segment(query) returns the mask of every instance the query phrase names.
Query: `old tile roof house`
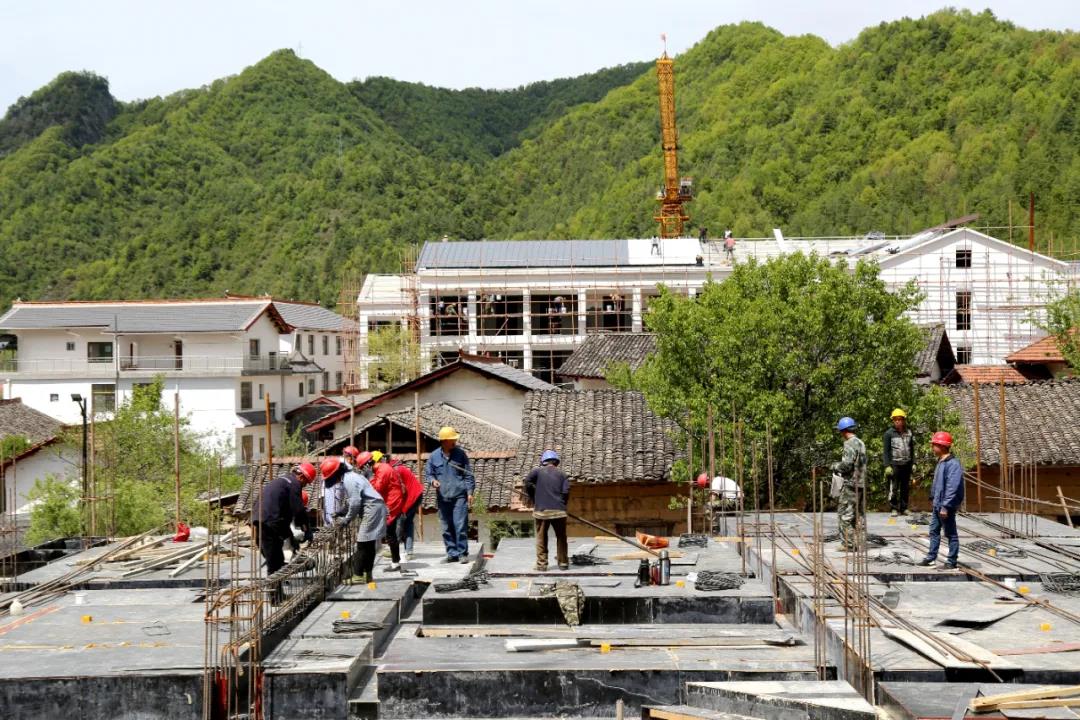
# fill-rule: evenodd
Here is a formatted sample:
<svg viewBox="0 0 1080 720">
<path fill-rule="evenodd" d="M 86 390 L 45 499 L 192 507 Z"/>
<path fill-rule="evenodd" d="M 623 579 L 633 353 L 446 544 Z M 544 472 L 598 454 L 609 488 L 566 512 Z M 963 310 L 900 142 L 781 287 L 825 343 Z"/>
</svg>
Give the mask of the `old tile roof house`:
<svg viewBox="0 0 1080 720">
<path fill-rule="evenodd" d="M 640 368 L 650 354 L 656 351 L 656 335 L 651 333 L 598 333 L 587 337 L 573 352 L 561 366 L 558 373 L 562 377 L 575 380 L 582 389 L 602 389 L 610 386 L 604 380 L 606 370 L 615 363 L 625 363 L 632 371 Z M 591 385 L 586 381 L 594 381 Z"/>
</svg>

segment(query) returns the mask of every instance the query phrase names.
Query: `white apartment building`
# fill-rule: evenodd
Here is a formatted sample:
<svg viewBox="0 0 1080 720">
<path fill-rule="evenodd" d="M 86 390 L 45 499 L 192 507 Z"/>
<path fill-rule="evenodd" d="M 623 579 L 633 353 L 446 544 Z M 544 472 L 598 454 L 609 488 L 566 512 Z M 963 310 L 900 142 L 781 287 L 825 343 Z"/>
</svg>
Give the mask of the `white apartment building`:
<svg viewBox="0 0 1080 720">
<path fill-rule="evenodd" d="M 644 315 L 659 283 L 693 296 L 709 277 L 721 282 L 737 263 L 752 258 L 762 260 L 793 252 L 811 252 L 847 260 L 870 259 L 879 262 L 885 282 L 895 290 L 914 280 L 926 296 L 911 318 L 919 324 L 944 322 L 962 363 L 984 364 L 1003 363 L 1006 356 L 1042 334 L 1031 321 L 1053 292 L 1076 279 L 1069 264 L 1018 247 L 967 227 L 946 227 L 907 237 L 827 238 L 785 238 L 778 229 L 770 239 L 738 240 L 732 260 L 719 243 L 686 238 L 609 240 L 429 242 L 423 246 L 413 275 L 368 275 L 358 298 L 361 387 L 367 383 L 367 335 L 383 325 L 418 320 L 423 357 L 436 365 L 454 358 L 459 351 L 494 355 L 549 382 L 557 382 L 557 370 L 576 345 L 591 333 L 610 331 L 642 332 Z"/>
<path fill-rule="evenodd" d="M 281 441 L 284 413 L 325 392 L 339 389 L 343 381 L 345 351 L 341 334 L 345 319 L 316 305 L 257 297 L 230 296 L 221 299 L 162 301 L 96 302 L 16 302 L 0 319 L 0 333 L 15 336 L 15 358 L 0 360 L 0 389 L 4 398 L 21 398 L 26 405 L 68 424 L 81 423 L 81 410 L 73 395 L 89 400 L 89 411 L 103 420 L 139 386 L 160 375 L 164 378 L 164 403 L 169 407 L 178 393 L 181 413 L 190 417 L 192 429 L 206 435 L 208 443 L 229 448 L 227 461 L 256 462 L 266 457 L 266 400 L 270 401 L 271 437 L 275 445 Z"/>
</svg>

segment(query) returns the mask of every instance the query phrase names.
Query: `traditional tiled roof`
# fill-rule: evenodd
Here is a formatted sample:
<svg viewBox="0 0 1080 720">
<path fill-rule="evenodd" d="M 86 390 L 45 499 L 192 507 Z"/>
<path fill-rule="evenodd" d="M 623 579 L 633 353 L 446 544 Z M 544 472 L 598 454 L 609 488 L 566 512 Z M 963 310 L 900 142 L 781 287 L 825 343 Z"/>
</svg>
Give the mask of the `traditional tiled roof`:
<svg viewBox="0 0 1080 720">
<path fill-rule="evenodd" d="M 62 423 L 54 418 L 31 408 L 25 405 L 20 398 L 0 400 L 0 439 L 10 436 L 20 436 L 24 438 L 32 445 L 37 445 L 43 442 L 56 438 L 62 427 Z"/>
<path fill-rule="evenodd" d="M 291 457 L 291 458 L 274 458 L 272 472 L 268 473 L 266 463 L 252 463 L 243 468 L 244 478 L 237 501 L 232 508 L 233 515 L 245 515 L 251 512 L 254 497 L 254 493 L 261 483 L 265 484 L 269 480 L 287 472 L 296 464 L 305 460 L 313 463 L 318 471 L 319 459 Z M 316 480 L 304 488 L 309 494 L 308 508 L 316 508 L 322 495 L 322 476 L 317 474 Z"/>
<path fill-rule="evenodd" d="M 1028 463 L 1070 465 L 1080 465 L 1080 379 L 1068 379 L 1005 385 L 1005 412 L 1009 464 Z M 1001 407 L 999 386 L 979 385 L 980 461 L 987 466 L 1000 464 L 1001 456 L 1000 427 Z M 943 387 L 943 391 L 962 415 L 969 441 L 975 439 L 974 385 L 964 384 Z"/>
<path fill-rule="evenodd" d="M 993 384 L 1003 381 L 1007 383 L 1023 383 L 1029 380 L 1015 368 L 1009 365 L 956 365 L 943 382 L 947 384 L 980 382 L 979 383 Z"/>
<path fill-rule="evenodd" d="M 1009 355 L 1006 359 L 1008 363 L 1029 364 L 1060 363 L 1066 362 L 1056 336 L 1051 335 L 1040 339 Z"/>
<path fill-rule="evenodd" d="M 535 390 L 554 390 L 554 386 L 525 371 L 496 360 L 471 356 L 463 356 L 458 360 L 462 365 L 479 371 L 485 374 L 514 384 L 526 389 Z"/>
<path fill-rule="evenodd" d="M 516 450 L 520 437 L 512 432 L 457 409 L 445 403 L 421 405 L 420 410 L 420 433 L 427 438 L 436 439 L 440 428 L 450 426 L 460 433 L 458 444 L 468 452 L 511 452 Z M 357 435 L 388 421 L 401 428 L 411 435 L 415 431 L 416 417 L 414 409 L 405 409 L 380 415 L 357 427 Z M 326 448 L 337 450 L 348 439 L 347 434 L 325 444 Z"/>
<path fill-rule="evenodd" d="M 613 363 L 625 363 L 635 371 L 656 348 L 656 336 L 651 333 L 599 333 L 588 336 L 582 344 L 577 347 L 558 370 L 558 374 L 564 377 L 602 378 L 607 368 Z"/>
<path fill-rule="evenodd" d="M 520 492 L 523 480 L 517 471 L 518 462 L 516 456 L 505 457 L 471 457 L 470 462 L 476 481 L 476 490 L 474 496 L 474 507 L 484 508 L 491 511 L 508 510 L 521 510 L 525 509 Z M 436 509 L 435 489 L 429 486 L 425 490 L 423 506 L 427 510 Z M 407 465 L 416 472 L 415 461 L 406 461 Z M 423 481 L 422 470 L 417 476 Z"/>
<path fill-rule="evenodd" d="M 613 390 L 530 392 L 525 399 L 522 418 L 522 440 L 518 450 L 520 474 L 535 466 L 543 450 L 554 449 L 561 454 L 561 466 L 573 482 L 588 483 L 661 482 L 669 480 L 672 464 L 681 454 L 675 444 L 675 424 L 657 416 L 648 408 L 642 393 Z"/>
<path fill-rule="evenodd" d="M 932 375 L 935 363 L 939 365 L 943 373 L 948 373 L 955 365 L 955 356 L 943 322 L 935 325 L 920 326 L 925 343 L 915 357 L 915 365 L 919 370 L 918 377 L 928 377 Z"/>
</svg>

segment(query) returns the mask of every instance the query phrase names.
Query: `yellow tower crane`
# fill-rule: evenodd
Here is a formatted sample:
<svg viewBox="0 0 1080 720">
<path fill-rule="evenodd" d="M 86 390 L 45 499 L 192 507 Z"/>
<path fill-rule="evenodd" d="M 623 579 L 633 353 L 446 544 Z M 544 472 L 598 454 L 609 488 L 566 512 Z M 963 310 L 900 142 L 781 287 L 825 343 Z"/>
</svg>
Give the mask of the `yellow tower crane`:
<svg viewBox="0 0 1080 720">
<path fill-rule="evenodd" d="M 659 223 L 659 237 L 664 238 L 683 237 L 685 223 L 689 221 L 689 216 L 685 214 L 684 205 L 692 199 L 692 181 L 689 177 L 680 178 L 678 174 L 678 140 L 675 115 L 675 95 L 673 61 L 666 53 L 666 36 L 662 35 L 665 45 L 664 53 L 656 62 L 659 90 L 662 148 L 664 155 L 664 186 L 657 194 L 657 199 L 660 205 L 659 213 L 654 219 Z"/>
</svg>

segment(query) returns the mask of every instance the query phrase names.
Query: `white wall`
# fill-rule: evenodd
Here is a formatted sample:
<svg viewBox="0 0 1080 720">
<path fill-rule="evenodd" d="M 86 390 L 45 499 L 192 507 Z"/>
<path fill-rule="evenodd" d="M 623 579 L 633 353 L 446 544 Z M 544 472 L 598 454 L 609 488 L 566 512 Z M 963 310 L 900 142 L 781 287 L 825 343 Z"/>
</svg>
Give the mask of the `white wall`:
<svg viewBox="0 0 1080 720">
<path fill-rule="evenodd" d="M 521 434 L 521 416 L 525 391 L 500 381 L 493 380 L 466 367 L 417 390 L 420 405 L 444 403 L 516 434 Z M 381 415 L 415 407 L 412 392 L 405 392 L 356 415 L 354 424 L 358 427 Z M 349 431 L 349 419 L 347 417 L 335 424 L 333 431 L 335 438 L 347 435 Z"/>
<path fill-rule="evenodd" d="M 29 509 L 24 507 L 29 501 L 28 494 L 37 480 L 43 480 L 50 474 L 62 479 L 66 477 L 80 478 L 81 466 L 80 450 L 68 448 L 62 452 L 64 446 L 57 442 L 42 448 L 23 459 L 8 465 L 4 471 L 5 482 L 8 489 L 14 482 L 16 495 L 15 506 L 18 513 L 28 512 Z"/>
</svg>

